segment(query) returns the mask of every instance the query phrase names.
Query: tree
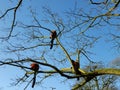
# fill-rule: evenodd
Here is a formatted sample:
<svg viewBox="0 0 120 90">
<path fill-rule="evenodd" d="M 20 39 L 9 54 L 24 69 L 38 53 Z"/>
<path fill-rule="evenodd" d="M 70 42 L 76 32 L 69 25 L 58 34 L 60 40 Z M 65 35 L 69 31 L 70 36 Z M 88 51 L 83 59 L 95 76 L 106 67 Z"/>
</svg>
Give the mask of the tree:
<svg viewBox="0 0 120 90">
<path fill-rule="evenodd" d="M 119 6 L 120 0 L 102 0 L 98 2 L 92 1 L 94 0 L 89 0 L 89 4 L 87 1 L 82 2 L 87 6 L 90 5 L 87 9 L 83 6 L 79 8 L 79 5 L 82 5 L 79 1 L 75 3 L 74 8 L 68 10 L 64 13 L 65 15 L 54 12 L 50 9 L 46 7 L 43 7 L 43 12 L 39 14 L 39 9 L 37 5 L 39 1 L 37 1 L 32 5 L 33 1 L 31 0 L 25 2 L 24 0 L 14 1 L 11 0 L 7 1 L 10 5 L 4 9 L 0 10 L 1 11 L 0 18 L 1 25 L 4 25 L 4 22 L 8 24 L 4 26 L 1 26 L 0 35 L 0 42 L 4 44 L 0 48 L 2 55 L 6 54 L 6 56 L 0 58 L 0 66 L 10 65 L 15 67 L 13 68 L 19 68 L 23 74 L 18 77 L 14 84 L 17 85 L 22 82 L 23 83 L 27 82 L 24 88 L 25 89 L 31 84 L 32 80 L 31 76 L 35 72 L 31 70 L 30 65 L 32 62 L 39 64 L 40 68 L 37 74 L 37 84 L 41 84 L 43 80 L 57 73 L 61 76 L 68 79 L 74 79 L 78 78 L 83 79 L 71 89 L 75 90 L 82 87 L 87 83 L 98 80 L 100 76 L 102 82 L 102 75 L 115 75 L 120 76 L 120 68 L 111 68 L 113 67 L 107 68 L 108 67 L 102 68 L 98 68 L 93 71 L 87 71 L 83 69 L 82 62 L 83 58 L 87 62 L 86 64 L 92 63 L 93 64 L 97 62 L 96 60 L 90 58 L 92 54 L 97 42 L 100 42 L 101 39 L 106 39 L 106 37 L 110 36 L 108 39 L 110 40 L 114 39 L 115 42 L 117 42 L 117 46 L 119 49 L 119 43 L 120 38 L 119 37 L 120 33 L 118 29 L 120 25 L 119 22 Z M 52 30 L 55 30 L 57 34 L 54 39 L 54 42 L 50 43 L 51 40 L 50 37 Z M 77 71 L 71 60 L 78 60 L 80 67 Z M 115 27 L 116 31 L 108 30 Z M 50 45 L 54 46 L 52 50 L 49 49 Z M 112 76 L 104 76 L 108 78 L 115 78 Z M 104 34 L 102 34 L 101 29 L 103 29 Z M 111 35 L 116 38 L 112 38 Z M 100 50 L 101 53 L 105 53 L 103 52 Z M 78 71 L 81 73 L 76 73 Z"/>
<path fill-rule="evenodd" d="M 88 82 L 83 86 L 80 88 L 77 89 L 79 90 L 118 90 L 117 86 L 116 88 L 116 82 L 117 84 L 118 77 L 113 75 L 102 75 L 104 76 L 100 76 L 96 77 L 89 82 Z M 87 72 L 94 71 L 101 68 L 105 68 L 106 67 L 102 64 L 100 63 L 97 63 L 93 64 L 91 66 L 91 64 L 87 66 L 86 67 L 85 69 Z M 81 80 L 82 82 L 82 79 Z"/>
</svg>

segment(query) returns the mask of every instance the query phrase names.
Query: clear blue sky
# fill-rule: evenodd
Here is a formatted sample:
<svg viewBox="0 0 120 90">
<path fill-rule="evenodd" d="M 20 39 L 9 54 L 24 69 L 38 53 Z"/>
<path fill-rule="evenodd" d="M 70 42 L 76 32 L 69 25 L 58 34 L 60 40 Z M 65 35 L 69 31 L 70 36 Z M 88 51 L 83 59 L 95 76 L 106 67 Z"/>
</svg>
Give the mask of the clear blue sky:
<svg viewBox="0 0 120 90">
<path fill-rule="evenodd" d="M 89 4 L 88 0 L 23 0 L 23 2 L 22 6 L 17 12 L 17 20 L 20 21 L 20 20 L 27 24 L 28 24 L 33 20 L 31 17 L 30 13 L 29 8 L 31 8 L 36 11 L 38 20 L 43 20 L 41 19 L 45 18 L 45 15 L 42 8 L 45 7 L 50 8 L 53 12 L 57 12 L 63 19 L 65 19 L 64 12 L 71 10 L 73 10 L 75 7 L 76 2 L 77 4 L 77 8 L 82 8 L 86 11 L 85 12 L 89 11 L 90 7 L 92 7 L 96 8 L 96 7 Z M 95 44 L 94 48 L 88 50 L 94 53 L 90 56 L 92 60 L 93 60 L 97 62 L 101 61 L 107 65 L 108 64 L 113 60 L 118 57 L 120 56 L 120 55 L 115 48 L 114 50 L 112 47 L 114 44 L 110 42 L 106 41 L 110 39 L 107 35 L 105 38 L 106 39 L 101 39 Z M 5 90 L 22 90 L 25 85 L 21 84 L 23 85 L 12 87 L 10 87 L 10 81 L 11 83 L 14 79 L 15 78 L 20 75 L 23 75 L 23 73 L 18 67 L 17 71 L 16 68 L 13 67 L 3 66 L 4 67 L 0 67 L 0 89 Z M 31 89 L 31 85 L 29 86 L 27 90 L 52 90 L 51 87 L 57 88 L 54 90 L 70 90 L 70 89 L 75 82 L 78 82 L 75 80 L 68 80 L 64 82 L 65 78 L 63 80 L 63 77 L 58 77 L 61 75 L 56 74 L 56 75 L 45 80 L 42 85 L 38 86 L 37 86 L 33 89 Z M 12 15 L 11 12 L 4 19 L 0 20 L 0 35 L 2 36 L 6 36 L 4 35 L 8 34 L 8 28 L 10 25 Z M 106 25 L 105 27 L 101 29 L 101 28 L 97 27 L 99 28 L 90 31 L 91 35 L 101 36 L 102 37 L 108 34 L 109 33 L 108 29 L 109 30 L 114 33 L 117 33 L 113 30 L 117 30 L 116 28 L 112 27 L 110 27 Z M 2 12 L 3 13 L 8 7 L 11 7 L 15 5 L 17 0 L 16 1 L 12 0 L 1 0 L 0 3 L 0 17 Z M 11 54 L 9 53 L 7 54 L 4 52 L 3 51 L 5 47 L 6 43 L 0 40 L 1 45 L 0 46 L 0 61 L 1 59 L 10 58 L 12 57 L 17 58 L 13 56 L 17 54 Z M 21 34 L 21 36 L 24 32 L 28 32 L 26 31 L 21 31 L 24 29 L 18 28 L 16 29 L 18 30 L 13 32 L 16 33 L 20 32 Z M 83 59 L 85 59 L 83 56 L 82 60 L 83 58 L 81 65 L 82 63 L 82 66 L 86 65 L 86 60 Z M 49 25 L 44 25 L 51 29 L 54 29 L 54 27 Z M 22 41 L 17 41 L 14 39 L 13 38 L 14 43 L 18 42 L 18 43 Z M 30 54 L 31 56 L 33 53 L 32 51 L 31 53 L 27 53 L 26 56 Z M 93 15 L 97 13 L 92 13 Z M 2 33 L 4 31 L 7 33 Z M 46 36 L 48 33 L 46 34 L 45 32 Z M 69 65 L 68 63 L 67 67 Z M 23 55 L 22 57 L 24 57 Z"/>
</svg>

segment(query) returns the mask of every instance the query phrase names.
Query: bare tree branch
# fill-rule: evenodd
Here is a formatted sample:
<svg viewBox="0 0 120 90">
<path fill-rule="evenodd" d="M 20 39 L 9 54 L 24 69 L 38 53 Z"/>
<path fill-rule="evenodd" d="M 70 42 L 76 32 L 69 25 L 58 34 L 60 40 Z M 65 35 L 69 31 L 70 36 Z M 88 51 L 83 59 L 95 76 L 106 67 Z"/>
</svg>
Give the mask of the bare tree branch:
<svg viewBox="0 0 120 90">
<path fill-rule="evenodd" d="M 13 29 L 15 25 L 16 15 L 18 9 L 22 3 L 23 0 L 19 0 L 18 4 L 16 4 L 18 5 L 14 7 L 6 10 L 6 11 L 2 16 L 1 14 L 0 19 L 6 16 L 8 12 L 11 12 L 9 11 L 14 10 L 12 23 L 11 26 L 9 34 L 7 37 L 8 40 L 11 36 Z"/>
</svg>

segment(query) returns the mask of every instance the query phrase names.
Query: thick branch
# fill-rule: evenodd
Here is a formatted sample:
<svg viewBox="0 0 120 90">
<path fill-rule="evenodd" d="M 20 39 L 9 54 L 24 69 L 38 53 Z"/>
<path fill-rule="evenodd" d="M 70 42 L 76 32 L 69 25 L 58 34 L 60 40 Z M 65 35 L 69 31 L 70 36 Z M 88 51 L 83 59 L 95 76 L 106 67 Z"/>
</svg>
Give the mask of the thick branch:
<svg viewBox="0 0 120 90">
<path fill-rule="evenodd" d="M 86 77 L 85 80 L 84 80 L 78 84 L 75 85 L 72 90 L 76 90 L 81 87 L 83 86 L 88 82 L 94 78 L 94 77 L 102 75 L 116 75 L 120 76 L 120 69 L 106 68 L 102 69 L 99 69 L 92 72 L 86 73 L 84 77 Z"/>
<path fill-rule="evenodd" d="M 9 65 L 22 68 L 30 69 L 32 69 L 24 66 L 22 66 L 17 64 L 17 63 L 28 62 L 35 62 L 41 65 L 47 66 L 55 70 L 46 71 L 42 71 L 44 72 L 40 71 L 42 73 L 58 73 L 62 76 L 67 78 L 70 79 L 78 77 L 79 76 L 74 75 L 76 76 L 72 76 L 64 74 L 65 72 L 69 72 L 70 73 L 71 72 L 72 74 L 71 68 L 67 69 L 69 68 L 59 70 L 58 68 L 50 64 L 36 61 L 28 58 L 29 59 L 25 59 L 13 61 L 14 60 L 6 62 L 0 61 L 0 66 L 5 65 Z"/>
<path fill-rule="evenodd" d="M 120 77 L 120 69 L 110 68 L 102 68 L 104 69 L 100 69 L 93 71 L 95 72 L 91 72 L 87 75 L 93 75 L 94 73 L 95 76 L 102 75 L 119 75 Z"/>
<path fill-rule="evenodd" d="M 85 72 L 81 75 L 79 76 L 81 77 L 85 77 L 94 76 L 107 75 L 116 75 L 120 76 L 120 69 L 106 68 L 102 69 L 99 69 L 92 72 Z M 71 69 L 72 68 L 63 68 L 59 70 L 61 71 L 59 72 L 66 73 L 73 73 Z M 46 71 L 39 71 L 42 73 L 59 73 L 55 70 L 48 70 Z"/>
</svg>

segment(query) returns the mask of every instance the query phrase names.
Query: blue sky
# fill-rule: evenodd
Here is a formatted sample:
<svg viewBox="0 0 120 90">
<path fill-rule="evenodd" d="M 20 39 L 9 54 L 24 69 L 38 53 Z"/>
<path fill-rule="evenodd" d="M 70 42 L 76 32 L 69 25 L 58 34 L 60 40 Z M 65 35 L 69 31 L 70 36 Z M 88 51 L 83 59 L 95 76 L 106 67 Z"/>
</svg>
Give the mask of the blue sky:
<svg viewBox="0 0 120 90">
<path fill-rule="evenodd" d="M 43 12 L 43 7 L 45 7 L 50 8 L 53 12 L 58 13 L 60 17 L 67 21 L 67 19 L 65 15 L 64 14 L 66 11 L 73 10 L 76 8 L 83 8 L 83 9 L 86 13 L 87 11 L 89 12 L 90 7 L 92 8 L 96 8 L 97 6 L 92 5 L 91 6 L 87 0 L 35 0 L 23 0 L 23 4 L 22 5 L 17 12 L 17 20 L 18 22 L 22 21 L 24 23 L 30 25 L 33 20 L 34 19 L 30 17 L 32 16 L 30 13 L 30 8 L 34 10 L 35 11 L 37 15 L 37 19 L 41 20 L 41 21 L 47 18 L 45 12 Z M 90 51 L 94 54 L 90 55 L 90 57 L 91 59 L 97 62 L 102 61 L 106 66 L 110 62 L 116 58 L 120 56 L 119 52 L 115 49 L 113 47 L 114 43 L 109 42 L 108 40 L 112 38 L 106 35 L 110 32 L 116 33 L 117 29 L 117 28 L 106 25 L 106 26 L 101 28 L 99 27 L 91 29 L 90 30 L 88 33 L 92 35 L 97 36 L 106 37 L 99 40 L 97 42 L 94 46 L 94 48 L 89 48 L 89 52 Z M 1 76 L 0 83 L 0 88 L 2 88 L 2 90 L 22 90 L 25 85 L 26 84 L 18 85 L 20 86 L 10 87 L 10 82 L 11 82 L 18 76 L 23 75 L 24 71 L 23 73 L 18 67 L 17 69 L 13 67 L 9 66 L 2 66 L 0 69 L 0 78 Z M 44 81 L 42 85 L 38 86 L 37 86 L 33 89 L 31 89 L 31 85 L 29 86 L 27 90 L 52 90 L 51 87 L 57 88 L 54 90 L 70 90 L 70 89 L 76 81 L 77 80 L 67 80 L 63 77 L 59 77 L 61 76 L 57 74 L 52 77 L 48 78 Z M 0 35 L 3 36 L 7 35 L 11 22 L 12 18 L 12 12 L 10 12 L 4 19 L 0 20 Z M 16 53 L 10 53 L 2 52 L 5 50 L 7 43 L 0 40 L 0 41 L 2 44 L 0 46 L 0 55 L 1 53 L 0 60 L 2 60 L 8 58 L 12 58 L 16 59 L 17 57 Z M 1 0 L 0 3 L 0 16 L 7 8 L 11 7 L 17 3 L 16 1 L 12 0 Z M 23 35 L 29 36 L 28 35 L 30 31 L 24 31 L 24 29 L 19 27 L 18 27 L 14 30 L 13 34 L 20 33 L 21 37 Z M 40 51 L 35 52 L 35 54 L 32 50 L 28 50 L 30 51 L 21 52 L 26 55 L 20 57 L 24 57 L 28 56 L 34 57 L 34 55 L 39 56 Z M 13 45 L 14 43 L 17 44 L 22 42 L 24 43 L 25 41 L 21 39 L 17 39 L 17 40 L 14 38 L 9 40 L 12 41 Z M 85 57 L 82 57 L 81 65 L 82 67 L 87 64 Z M 41 23 L 42 25 L 47 27 L 51 29 L 54 29 L 54 26 L 49 25 L 51 24 L 46 24 L 42 22 Z M 47 53 L 46 58 L 48 59 L 51 54 L 55 54 L 54 51 L 50 53 Z M 46 31 L 42 33 L 46 35 L 46 36 L 50 34 Z M 92 15 L 97 15 L 95 14 L 100 12 L 93 12 Z M 34 41 L 34 43 L 28 43 L 31 45 L 35 43 L 37 41 Z M 57 52 L 59 53 L 55 56 L 58 57 L 60 52 L 60 51 Z M 49 61 L 50 63 L 54 63 L 54 65 L 57 63 Z M 23 36 L 23 39 L 27 39 L 28 38 Z M 68 62 L 67 64 L 66 62 L 66 67 L 69 66 Z M 75 7 L 75 4 L 77 4 L 77 7 Z M 4 29 L 5 33 L 2 33 Z M 48 88 L 42 88 L 46 86 Z M 63 43 L 63 45 L 65 44 L 66 46 L 66 43 Z M 52 57 L 49 58 L 53 59 Z M 74 55 L 73 58 L 75 58 Z M 44 48 L 47 49 L 49 48 Z"/>
</svg>

